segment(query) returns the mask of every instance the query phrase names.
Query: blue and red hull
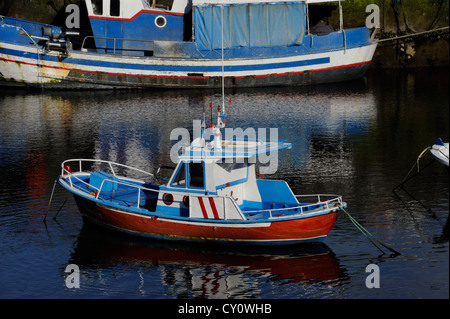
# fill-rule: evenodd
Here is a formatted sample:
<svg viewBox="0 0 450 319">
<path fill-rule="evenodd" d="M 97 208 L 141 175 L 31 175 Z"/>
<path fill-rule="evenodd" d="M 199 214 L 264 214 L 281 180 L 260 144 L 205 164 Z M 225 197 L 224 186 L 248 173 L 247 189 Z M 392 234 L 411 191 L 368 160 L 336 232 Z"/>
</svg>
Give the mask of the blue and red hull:
<svg viewBox="0 0 450 319">
<path fill-rule="evenodd" d="M 121 210 L 102 204 L 81 196 L 74 194 L 76 202 L 83 217 L 97 224 L 126 233 L 150 238 L 189 241 L 222 243 L 276 245 L 301 243 L 320 242 L 324 240 L 334 225 L 338 216 L 339 211 L 338 207 L 325 213 L 311 216 L 273 220 L 243 221 L 228 221 L 207 219 L 199 220 L 180 218 L 173 218 L 166 216 L 159 216 L 155 214 L 140 214 L 136 212 Z"/>
</svg>

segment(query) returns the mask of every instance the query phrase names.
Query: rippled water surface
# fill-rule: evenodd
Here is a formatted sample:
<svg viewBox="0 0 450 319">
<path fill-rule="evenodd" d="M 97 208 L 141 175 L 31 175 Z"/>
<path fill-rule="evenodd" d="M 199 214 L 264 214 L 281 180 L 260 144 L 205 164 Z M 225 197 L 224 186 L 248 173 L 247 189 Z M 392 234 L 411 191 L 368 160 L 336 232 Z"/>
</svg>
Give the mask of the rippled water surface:
<svg viewBox="0 0 450 319">
<path fill-rule="evenodd" d="M 394 189 L 405 177 L 422 150 L 434 143 L 436 137 L 449 138 L 449 115 L 448 70 L 433 69 L 408 73 L 369 73 L 365 79 L 341 84 L 302 88 L 280 88 L 226 91 L 226 99 L 232 97 L 229 126 L 245 128 L 278 128 L 278 138 L 291 141 L 293 148 L 279 153 L 277 173 L 265 178 L 285 179 L 296 194 L 323 193 L 340 193 L 348 204 L 348 212 L 376 237 L 402 254 L 394 257 L 388 250 L 383 254 L 342 214 L 323 244 L 254 249 L 193 245 L 145 240 L 116 234 L 83 222 L 73 199 L 60 186 L 56 187 L 46 224 L 43 223 L 55 179 L 59 175 L 61 162 L 70 158 L 94 158 L 110 160 L 152 171 L 163 164 L 170 164 L 170 132 L 177 127 L 192 129 L 192 120 L 202 118 L 203 105 L 220 104 L 220 92 L 198 91 L 33 92 L 29 93 L 0 90 L 0 298 L 7 298 L 281 298 L 449 298 L 449 247 L 448 243 L 449 183 L 448 168 L 432 162 L 428 154 L 420 161 L 421 173 L 405 183 L 405 189 Z M 67 289 L 65 268 L 71 263 L 80 267 L 80 288 Z M 379 266 L 380 288 L 366 288 L 366 268 L 370 263 Z"/>
</svg>

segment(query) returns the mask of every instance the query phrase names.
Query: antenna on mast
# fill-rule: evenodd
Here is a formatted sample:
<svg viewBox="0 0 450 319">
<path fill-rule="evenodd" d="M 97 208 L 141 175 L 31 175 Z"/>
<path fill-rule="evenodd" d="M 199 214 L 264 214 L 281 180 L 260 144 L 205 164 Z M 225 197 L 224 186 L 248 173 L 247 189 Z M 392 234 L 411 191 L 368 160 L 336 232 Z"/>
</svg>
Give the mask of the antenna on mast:
<svg viewBox="0 0 450 319">
<path fill-rule="evenodd" d="M 202 94 L 203 113 L 203 119 L 201 123 L 201 129 L 202 135 L 203 137 L 203 133 L 206 129 L 206 120 L 205 107 L 205 103 L 204 94 Z"/>
</svg>

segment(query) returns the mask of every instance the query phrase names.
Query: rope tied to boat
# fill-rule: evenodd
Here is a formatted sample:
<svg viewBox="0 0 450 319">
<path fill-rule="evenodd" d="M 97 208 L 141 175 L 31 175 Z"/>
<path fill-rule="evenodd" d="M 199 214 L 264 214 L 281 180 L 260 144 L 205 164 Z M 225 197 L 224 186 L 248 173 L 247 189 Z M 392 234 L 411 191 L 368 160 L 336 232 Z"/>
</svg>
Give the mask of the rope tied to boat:
<svg viewBox="0 0 450 319">
<path fill-rule="evenodd" d="M 393 253 L 392 257 L 396 256 L 401 255 L 399 252 L 392 248 L 387 245 L 373 235 L 359 223 L 356 219 L 352 217 L 342 205 L 339 205 L 339 209 L 345 213 L 350 220 L 356 227 L 357 229 L 361 231 L 364 236 L 378 249 L 385 255 L 385 251 L 379 246 L 381 246 L 387 249 Z"/>
</svg>

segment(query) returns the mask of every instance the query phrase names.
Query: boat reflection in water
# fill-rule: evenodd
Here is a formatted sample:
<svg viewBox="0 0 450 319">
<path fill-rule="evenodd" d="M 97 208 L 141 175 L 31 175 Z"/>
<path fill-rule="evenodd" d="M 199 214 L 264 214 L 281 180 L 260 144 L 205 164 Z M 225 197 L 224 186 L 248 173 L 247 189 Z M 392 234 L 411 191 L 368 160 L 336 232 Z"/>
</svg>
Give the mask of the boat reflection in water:
<svg viewBox="0 0 450 319">
<path fill-rule="evenodd" d="M 111 286 L 124 285 L 118 289 L 125 290 L 130 297 L 134 295 L 159 298 L 164 297 L 157 294 L 160 288 L 155 288 L 155 277 L 159 277 L 163 287 L 160 293 L 177 298 L 248 298 L 261 297 L 265 285 L 289 283 L 296 283 L 300 285 L 311 285 L 332 284 L 346 277 L 334 253 L 323 243 L 308 244 L 273 248 L 263 247 L 240 246 L 231 248 L 224 245 L 196 245 L 188 243 L 174 243 L 166 241 L 146 240 L 121 234 L 97 227 L 89 223 L 84 223 L 69 263 L 78 265 L 81 271 L 83 287 L 97 291 L 102 286 L 108 286 L 111 294 Z M 83 278 L 83 273 L 90 273 L 89 278 Z M 110 271 L 115 272 L 114 276 L 106 275 Z M 99 278 L 93 277 L 95 268 Z M 105 282 L 113 277 L 115 282 Z"/>
</svg>

